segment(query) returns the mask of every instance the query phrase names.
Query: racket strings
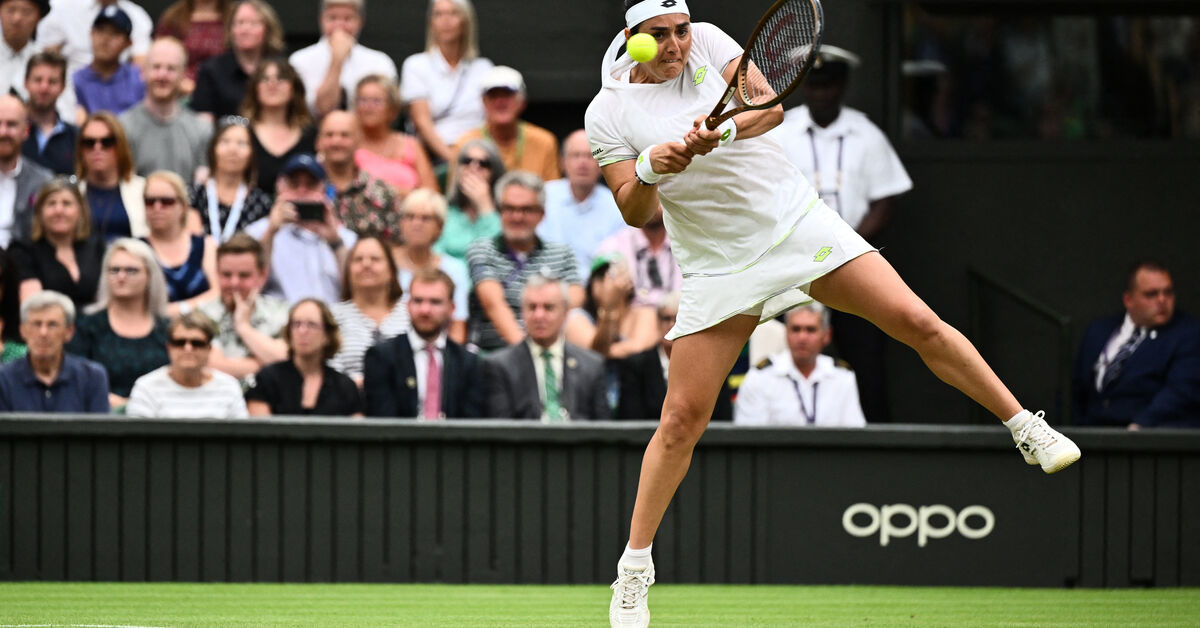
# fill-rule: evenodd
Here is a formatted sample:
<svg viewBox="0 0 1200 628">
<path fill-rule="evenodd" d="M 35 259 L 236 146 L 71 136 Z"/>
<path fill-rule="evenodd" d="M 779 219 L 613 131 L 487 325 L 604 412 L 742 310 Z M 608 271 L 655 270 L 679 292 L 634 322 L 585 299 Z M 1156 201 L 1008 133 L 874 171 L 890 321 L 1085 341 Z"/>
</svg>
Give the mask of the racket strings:
<svg viewBox="0 0 1200 628">
<path fill-rule="evenodd" d="M 747 104 L 753 105 L 768 102 L 787 90 L 804 75 L 810 65 L 820 32 L 820 19 L 817 7 L 811 0 L 785 0 L 766 21 L 745 52 L 749 63 L 744 64 L 740 74 L 740 88 L 742 100 Z"/>
</svg>

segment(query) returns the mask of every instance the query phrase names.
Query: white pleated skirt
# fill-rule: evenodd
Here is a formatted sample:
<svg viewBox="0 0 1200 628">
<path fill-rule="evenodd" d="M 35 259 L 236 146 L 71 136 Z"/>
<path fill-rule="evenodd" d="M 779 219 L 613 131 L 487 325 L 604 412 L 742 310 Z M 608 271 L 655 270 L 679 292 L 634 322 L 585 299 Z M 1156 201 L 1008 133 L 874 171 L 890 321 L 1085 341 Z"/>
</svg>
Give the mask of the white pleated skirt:
<svg viewBox="0 0 1200 628">
<path fill-rule="evenodd" d="M 666 337 L 673 339 L 704 330 L 739 314 L 758 315 L 761 323 L 791 308 L 814 300 L 807 293 L 812 282 L 849 261 L 875 249 L 868 243 L 835 212 L 818 200 L 783 239 L 773 244 L 756 262 L 741 270 L 723 274 L 684 274 L 679 308 L 676 323 Z"/>
</svg>

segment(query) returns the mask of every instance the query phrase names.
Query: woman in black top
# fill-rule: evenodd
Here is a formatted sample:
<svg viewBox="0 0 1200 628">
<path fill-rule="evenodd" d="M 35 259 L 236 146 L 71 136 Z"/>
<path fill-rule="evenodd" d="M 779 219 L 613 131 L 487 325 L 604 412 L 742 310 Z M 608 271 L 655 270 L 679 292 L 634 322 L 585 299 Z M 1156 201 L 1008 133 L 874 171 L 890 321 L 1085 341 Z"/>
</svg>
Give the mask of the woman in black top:
<svg viewBox="0 0 1200 628">
<path fill-rule="evenodd" d="M 261 218 L 268 216 L 273 202 L 271 194 L 258 187 L 252 136 L 247 119 L 230 115 L 220 121 L 211 141 L 207 153 L 210 174 L 205 182 L 194 184 L 190 190 L 189 204 L 199 215 L 199 221 L 208 235 L 212 236 L 216 244 L 222 244 L 238 231 Z"/>
<path fill-rule="evenodd" d="M 42 186 L 36 199 L 30 241 L 13 240 L 9 252 L 19 283 L 19 298 L 21 302 L 43 290 L 53 290 L 69 296 L 79 310 L 95 301 L 105 249 L 104 241 L 91 230 L 90 211 L 78 187 L 64 178 L 58 178 Z"/>
<path fill-rule="evenodd" d="M 267 366 L 256 375 L 254 385 L 245 395 L 250 416 L 292 415 L 362 416 L 362 402 L 358 388 L 350 378 L 325 364 L 340 349 L 340 337 L 336 323 L 330 310 L 321 300 L 308 298 L 301 300 L 290 309 L 288 325 L 283 328 L 282 336 L 289 348 L 290 359 Z"/>
<path fill-rule="evenodd" d="M 287 60 L 281 57 L 273 57 L 260 63 L 247 86 L 246 98 L 242 108 L 242 115 L 250 121 L 251 140 L 258 172 L 257 187 L 272 193 L 276 190 L 276 181 L 283 166 L 291 157 L 303 153 L 314 154 L 316 133 L 306 100 L 303 82 Z"/>
<path fill-rule="evenodd" d="M 262 0 L 241 0 L 233 5 L 230 19 L 226 23 L 226 35 L 229 51 L 202 62 L 196 74 L 196 86 L 190 105 L 193 110 L 212 121 L 239 112 L 246 92 L 247 82 L 261 59 L 283 53 L 285 48 L 282 27 L 274 9 Z"/>
</svg>

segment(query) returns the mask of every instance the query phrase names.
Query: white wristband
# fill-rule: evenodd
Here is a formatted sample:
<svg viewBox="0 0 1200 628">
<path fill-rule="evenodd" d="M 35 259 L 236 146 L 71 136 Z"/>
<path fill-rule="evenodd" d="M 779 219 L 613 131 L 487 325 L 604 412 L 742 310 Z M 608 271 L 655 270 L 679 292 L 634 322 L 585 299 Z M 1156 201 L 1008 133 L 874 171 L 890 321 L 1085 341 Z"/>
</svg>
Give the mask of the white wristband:
<svg viewBox="0 0 1200 628">
<path fill-rule="evenodd" d="M 645 185 L 654 185 L 660 182 L 665 175 L 654 172 L 650 157 L 650 153 L 657 145 L 651 145 L 644 149 L 636 159 L 635 174 L 639 182 Z"/>
<path fill-rule="evenodd" d="M 732 117 L 719 125 L 716 129 L 720 135 L 718 147 L 725 147 L 729 145 L 735 140 L 737 133 L 737 126 Z"/>
</svg>

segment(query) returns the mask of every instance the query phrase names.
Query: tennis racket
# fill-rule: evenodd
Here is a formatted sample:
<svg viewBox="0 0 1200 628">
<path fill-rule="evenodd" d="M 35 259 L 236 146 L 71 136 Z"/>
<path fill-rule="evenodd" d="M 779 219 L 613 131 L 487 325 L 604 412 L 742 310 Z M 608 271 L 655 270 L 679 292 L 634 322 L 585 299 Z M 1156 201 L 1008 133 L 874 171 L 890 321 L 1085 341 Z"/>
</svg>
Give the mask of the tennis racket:
<svg viewBox="0 0 1200 628">
<path fill-rule="evenodd" d="M 736 71 L 723 96 L 706 120 L 706 127 L 711 130 L 738 113 L 749 110 L 768 109 L 780 103 L 798 87 L 813 65 L 820 46 L 824 25 L 823 10 L 819 0 L 778 0 L 761 18 L 748 40 Z M 725 111 L 736 93 L 742 103 L 731 110 Z"/>
</svg>

